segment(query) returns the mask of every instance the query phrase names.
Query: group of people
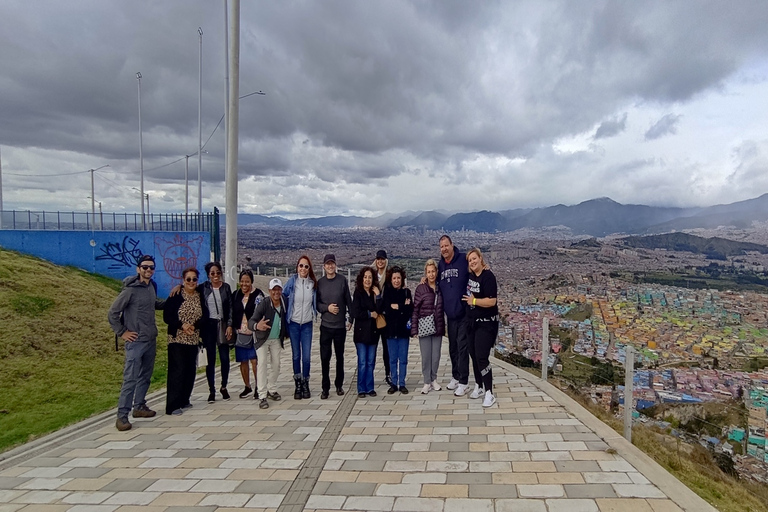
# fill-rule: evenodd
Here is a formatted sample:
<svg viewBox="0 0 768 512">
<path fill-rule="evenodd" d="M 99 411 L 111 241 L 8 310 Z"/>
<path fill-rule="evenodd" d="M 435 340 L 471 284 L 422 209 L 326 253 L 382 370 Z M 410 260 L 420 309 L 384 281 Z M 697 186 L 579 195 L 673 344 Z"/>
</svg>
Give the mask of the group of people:
<svg viewBox="0 0 768 512">
<path fill-rule="evenodd" d="M 197 268 L 184 269 L 182 285 L 174 288 L 166 301 L 158 299 L 153 278 L 155 260 L 147 254 L 139 259 L 136 275 L 124 279 L 124 287 L 109 310 L 109 322 L 116 334 L 125 340 L 125 365 L 116 423 L 117 430 L 130 430 L 129 412 L 134 418 L 153 417 L 156 413 L 146 405 L 146 396 L 154 365 L 157 332 L 154 311 L 161 308 L 168 327 L 168 372 L 166 414 L 179 415 L 192 406 L 191 401 L 200 346 L 205 347 L 209 403 L 216 402 L 215 367 L 218 353 L 221 369 L 220 395 L 229 401 L 228 384 L 232 346 L 245 387 L 238 397 L 247 399 L 252 393 L 261 408 L 269 408 L 269 402 L 283 399 L 276 390 L 285 338 L 290 339 L 295 400 L 310 398 L 310 361 L 314 320 L 320 314 L 321 399 L 328 399 L 331 391 L 330 365 L 333 354 L 336 362 L 334 385 L 336 395 L 344 395 L 344 348 L 347 332 L 352 329 L 358 360 L 357 392 L 359 397 L 376 396 L 374 376 L 378 344 L 381 340 L 387 394 L 407 394 L 406 377 L 410 337 L 419 339 L 424 394 L 442 389 L 437 377 L 443 336 L 448 335 L 452 377 L 446 387 L 460 397 L 468 392 L 470 358 L 476 385 L 469 398 L 483 398 L 483 406 L 490 407 L 496 402 L 489 359 L 498 331 L 497 282 L 477 247 L 466 254 L 459 252 L 447 234 L 440 238 L 441 259 L 426 261 L 423 277 L 413 293 L 406 287 L 406 269 L 388 264 L 386 251 L 379 250 L 372 265 L 363 267 L 356 277 L 353 295 L 346 278 L 338 273 L 334 254 L 326 254 L 323 261 L 324 276 L 317 278 L 308 255 L 299 257 L 295 272 L 284 285 L 277 277 L 270 281 L 267 296 L 254 285 L 253 273 L 247 269 L 240 272 L 238 289 L 234 292 L 223 280 L 221 264 L 214 262 L 206 264 L 207 281 L 200 283 Z M 251 371 L 256 391 L 251 387 Z"/>
</svg>

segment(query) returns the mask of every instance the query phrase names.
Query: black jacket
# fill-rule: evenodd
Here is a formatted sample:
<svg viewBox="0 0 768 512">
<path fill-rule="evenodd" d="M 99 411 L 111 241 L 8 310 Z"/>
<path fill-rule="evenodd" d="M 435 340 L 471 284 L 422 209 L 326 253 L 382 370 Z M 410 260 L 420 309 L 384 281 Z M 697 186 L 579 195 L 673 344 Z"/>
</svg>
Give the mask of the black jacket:
<svg viewBox="0 0 768 512">
<path fill-rule="evenodd" d="M 396 289 L 391 286 L 385 286 L 382 299 L 382 306 L 386 321 L 386 325 L 385 330 L 387 338 L 410 338 L 410 329 L 408 325 L 412 315 L 413 307 L 410 290 L 406 288 L 402 288 Z M 392 304 L 398 304 L 397 310 L 392 308 Z M 406 299 L 409 299 L 409 304 L 405 305 Z"/>
<path fill-rule="evenodd" d="M 265 300 L 263 292 L 259 288 L 254 288 L 251 292 L 244 308 L 242 303 L 243 293 L 239 288 L 234 294 L 232 300 L 232 325 L 234 330 L 237 331 L 241 327 L 243 316 L 248 319 L 253 315 L 256 305 L 256 301 L 257 297 L 261 296 L 261 300 Z"/>
<path fill-rule="evenodd" d="M 184 300 L 184 292 L 180 291 L 179 293 L 168 298 L 165 302 L 165 306 L 163 312 L 163 319 L 168 326 L 167 331 L 168 335 L 175 337 L 183 325 L 178 316 L 179 310 Z M 197 320 L 194 324 L 195 329 L 200 329 L 208 316 L 208 311 L 206 303 L 200 290 L 198 288 L 197 292 L 201 300 L 202 314 L 201 318 Z"/>
<path fill-rule="evenodd" d="M 377 298 L 361 289 L 356 289 L 353 296 L 351 310 L 354 321 L 353 339 L 354 343 L 358 343 L 366 345 L 376 345 L 378 341 L 378 337 L 376 333 L 376 320 L 371 317 L 370 313 L 373 312 L 381 313 L 381 301 L 380 296 Z"/>
<path fill-rule="evenodd" d="M 270 330 L 262 331 L 256 329 L 256 326 L 262 318 L 267 318 L 270 322 L 270 326 L 274 325 L 274 319 L 276 312 L 275 308 L 270 297 L 266 297 L 255 309 L 253 314 L 248 321 L 248 326 L 255 334 L 255 349 L 258 350 L 267 340 L 271 331 Z M 288 336 L 287 329 L 287 320 L 286 316 L 287 312 L 285 302 L 281 296 L 280 327 L 279 339 L 281 345 L 284 349 L 284 339 Z"/>
<path fill-rule="evenodd" d="M 219 289 L 222 302 L 222 312 L 221 316 L 223 325 L 230 328 L 233 325 L 232 318 L 232 293 L 229 284 L 224 282 Z M 206 303 L 208 298 L 213 292 L 213 287 L 209 280 L 198 286 L 198 291 L 202 290 L 203 298 Z M 205 317 L 209 318 L 208 312 Z"/>
</svg>

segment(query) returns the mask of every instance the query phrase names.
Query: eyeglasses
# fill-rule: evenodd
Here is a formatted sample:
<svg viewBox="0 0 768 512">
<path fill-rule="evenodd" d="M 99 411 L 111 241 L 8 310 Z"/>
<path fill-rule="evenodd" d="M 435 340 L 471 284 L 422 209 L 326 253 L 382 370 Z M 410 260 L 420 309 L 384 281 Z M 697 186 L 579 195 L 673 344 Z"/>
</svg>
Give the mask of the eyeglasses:
<svg viewBox="0 0 768 512">
<path fill-rule="evenodd" d="M 190 278 L 185 278 L 185 281 L 188 282 L 197 282 L 198 280 L 198 278 L 197 277 L 194 277 Z"/>
<path fill-rule="evenodd" d="M 220 272 L 212 272 L 208 275 L 213 276 L 220 276 L 223 274 Z"/>
<path fill-rule="evenodd" d="M 150 265 L 142 265 L 139 267 L 143 270 L 154 270 L 155 268 L 155 266 L 154 265 L 148 266 Z"/>
<path fill-rule="evenodd" d="M 299 263 L 298 268 L 303 269 L 309 269 L 309 265 L 307 264 L 300 264 Z"/>
</svg>

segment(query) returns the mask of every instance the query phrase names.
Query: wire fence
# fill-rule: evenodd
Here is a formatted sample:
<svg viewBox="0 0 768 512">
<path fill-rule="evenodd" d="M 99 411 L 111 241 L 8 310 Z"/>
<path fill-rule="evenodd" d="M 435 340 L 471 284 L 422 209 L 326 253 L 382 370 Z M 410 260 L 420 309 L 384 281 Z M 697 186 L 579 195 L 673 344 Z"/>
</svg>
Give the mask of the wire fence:
<svg viewBox="0 0 768 512">
<path fill-rule="evenodd" d="M 218 216 L 213 213 L 192 214 L 156 213 L 151 214 L 127 213 L 101 213 L 80 212 L 21 211 L 11 210 L 0 212 L 0 229 L 11 230 L 45 230 L 104 231 L 206 231 L 213 232 L 218 229 Z"/>
</svg>

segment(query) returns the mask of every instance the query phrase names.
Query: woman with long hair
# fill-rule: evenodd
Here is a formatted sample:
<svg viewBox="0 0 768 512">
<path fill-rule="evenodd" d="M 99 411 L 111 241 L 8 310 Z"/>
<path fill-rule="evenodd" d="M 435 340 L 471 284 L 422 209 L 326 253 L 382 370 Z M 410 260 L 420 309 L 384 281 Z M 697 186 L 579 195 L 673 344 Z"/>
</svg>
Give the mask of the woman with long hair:
<svg viewBox="0 0 768 512">
<path fill-rule="evenodd" d="M 484 398 L 482 407 L 490 407 L 496 403 L 496 398 L 492 391 L 493 382 L 492 371 L 489 358 L 497 337 L 498 331 L 497 283 L 495 275 L 488 269 L 480 249 L 474 248 L 467 253 L 469 276 L 466 295 L 461 299 L 466 303 L 467 313 L 467 333 L 468 349 L 476 382 L 474 390 L 469 397 L 473 399 Z"/>
<path fill-rule="evenodd" d="M 248 327 L 247 321 L 253 315 L 255 308 L 264 297 L 263 291 L 253 287 L 253 272 L 249 269 L 243 269 L 239 276 L 239 287 L 233 295 L 232 306 L 233 324 L 236 328 L 235 358 L 240 366 L 240 370 L 244 385 L 244 390 L 239 394 L 239 398 L 245 398 L 253 392 L 250 384 L 249 363 L 254 377 L 254 386 L 256 385 L 257 371 L 257 359 L 254 345 L 253 332 Z M 253 397 L 258 400 L 258 391 Z"/>
<path fill-rule="evenodd" d="M 426 394 L 431 390 L 439 391 L 441 387 L 437 380 L 437 373 L 440 361 L 442 338 L 445 332 L 445 327 L 442 296 L 437 285 L 437 263 L 432 259 L 428 259 L 425 265 L 425 282 L 418 285 L 415 291 L 413 303 L 413 312 L 411 322 L 411 336 L 418 336 L 422 363 L 422 372 L 424 383 L 421 393 Z"/>
<path fill-rule="evenodd" d="M 392 394 L 398 391 L 402 394 L 407 394 L 409 391 L 405 385 L 410 332 L 408 324 L 410 322 L 413 308 L 410 290 L 404 287 L 406 276 L 405 270 L 398 266 L 393 266 L 388 271 L 382 299 L 382 306 L 386 321 L 386 331 L 389 350 L 390 367 L 392 383 L 387 392 Z"/>
<path fill-rule="evenodd" d="M 166 415 L 182 415 L 183 410 L 192 406 L 190 400 L 194 384 L 200 340 L 200 329 L 207 315 L 206 306 L 202 293 L 198 288 L 199 271 L 192 266 L 183 271 L 184 284 L 181 292 L 167 299 L 162 317 L 168 326 L 168 361 Z"/>
<path fill-rule="evenodd" d="M 376 273 L 372 267 L 362 267 L 356 279 L 356 286 L 352 301 L 352 313 L 354 320 L 354 329 L 353 336 L 358 358 L 358 397 L 363 398 L 367 395 L 376 397 L 375 385 L 373 376 L 375 364 L 378 336 L 376 332 L 376 319 L 380 313 L 380 294 Z"/>
<path fill-rule="evenodd" d="M 316 300 L 317 281 L 312 266 L 310 258 L 303 254 L 297 261 L 295 274 L 289 278 L 284 288 L 283 293 L 287 306 L 288 331 L 291 343 L 293 370 L 295 385 L 294 399 L 307 399 L 311 397 L 309 385 L 310 371 L 310 362 L 313 326 L 313 320 L 317 313 Z"/>
<path fill-rule="evenodd" d="M 214 403 L 216 394 L 215 383 L 215 375 L 216 355 L 218 351 L 221 368 L 221 385 L 220 392 L 224 400 L 229 400 L 230 396 L 227 389 L 230 367 L 230 351 L 233 340 L 231 299 L 232 293 L 229 284 L 223 281 L 222 265 L 216 261 L 205 264 L 205 270 L 208 277 L 207 281 L 201 285 L 203 295 L 208 311 L 208 315 L 203 327 L 202 334 L 203 343 L 206 349 L 207 357 L 206 375 L 209 388 L 208 403 Z"/>
<path fill-rule="evenodd" d="M 388 266 L 388 258 L 385 250 L 381 249 L 377 251 L 375 259 L 371 266 L 375 272 L 375 276 L 380 287 L 383 287 L 386 281 Z M 387 385 L 392 386 L 389 352 L 388 348 L 386 327 L 381 328 L 376 328 L 375 334 L 377 339 L 381 338 L 382 352 L 382 359 L 385 372 L 385 381 Z"/>
</svg>

